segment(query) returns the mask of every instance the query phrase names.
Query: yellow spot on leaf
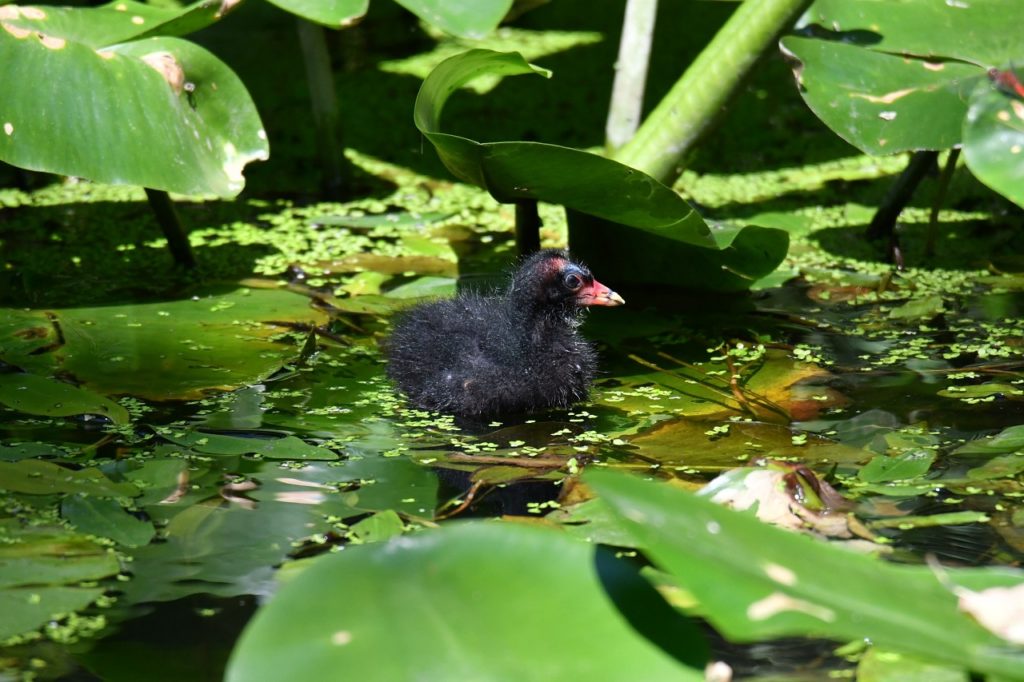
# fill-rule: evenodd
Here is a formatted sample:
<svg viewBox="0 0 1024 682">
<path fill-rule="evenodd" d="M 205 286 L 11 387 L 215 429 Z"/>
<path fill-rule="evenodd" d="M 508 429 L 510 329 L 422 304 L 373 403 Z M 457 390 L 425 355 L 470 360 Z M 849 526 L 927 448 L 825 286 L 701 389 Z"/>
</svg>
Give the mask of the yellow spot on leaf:
<svg viewBox="0 0 1024 682">
<path fill-rule="evenodd" d="M 926 69 L 932 71 L 940 71 L 944 70 L 945 66 L 943 63 L 935 63 L 925 61 L 921 64 Z"/>
<path fill-rule="evenodd" d="M 1009 112 L 1005 111 L 999 111 L 996 115 L 997 119 L 1002 122 L 1007 122 L 1010 120 L 1010 116 Z"/>
<path fill-rule="evenodd" d="M 19 15 L 18 7 L 14 5 L 4 5 L 0 7 L 0 20 L 18 19 Z"/>
<path fill-rule="evenodd" d="M 5 122 L 3 128 L 5 133 L 9 136 L 13 135 L 14 128 L 13 124 L 9 122 Z"/>
<path fill-rule="evenodd" d="M 0 26 L 11 35 L 18 39 L 23 39 L 30 35 L 31 31 L 30 30 L 21 28 L 4 22 L 0 22 Z"/>
<path fill-rule="evenodd" d="M 102 50 L 97 52 L 100 57 L 104 59 L 113 59 L 116 55 L 112 51 Z"/>
<path fill-rule="evenodd" d="M 762 567 L 768 576 L 775 581 L 783 585 L 792 586 L 797 582 L 796 574 L 790 569 L 777 564 L 767 564 Z"/>
<path fill-rule="evenodd" d="M 789 611 L 801 612 L 825 622 L 833 622 L 836 617 L 832 610 L 782 593 L 776 592 L 750 605 L 747 610 L 747 616 L 752 620 L 758 621 L 765 620 L 777 614 Z"/>
<path fill-rule="evenodd" d="M 65 47 L 66 43 L 65 39 L 40 33 L 39 38 L 42 45 L 50 49 L 61 49 Z"/>
<path fill-rule="evenodd" d="M 1024 103 L 1017 100 L 1011 100 L 1011 107 L 1014 113 L 1018 119 L 1024 120 Z"/>
<path fill-rule="evenodd" d="M 146 20 L 142 17 L 137 15 L 131 18 L 131 23 L 135 24 L 136 25 L 142 25 L 145 21 Z"/>
<path fill-rule="evenodd" d="M 36 20 L 41 20 L 45 19 L 47 15 L 41 8 L 35 7 L 21 7 L 20 10 L 21 16 L 27 19 Z"/>
<path fill-rule="evenodd" d="M 1018 154 L 1021 152 L 1022 148 L 1020 145 L 1014 144 L 1010 149 L 1011 154 Z"/>
<path fill-rule="evenodd" d="M 127 11 L 127 6 L 123 3 L 119 3 L 119 4 L 115 6 L 115 10 L 125 12 L 123 11 Z"/>
<path fill-rule="evenodd" d="M 867 100 L 868 102 L 882 104 L 890 104 L 914 92 L 914 88 L 908 88 L 895 91 L 879 96 L 861 93 L 851 93 L 850 96 Z"/>
<path fill-rule="evenodd" d="M 175 93 L 179 94 L 182 92 L 185 80 L 184 71 L 174 55 L 165 51 L 151 53 L 142 57 L 142 60 L 158 72 L 170 86 Z"/>
<path fill-rule="evenodd" d="M 331 638 L 332 644 L 343 646 L 349 644 L 352 640 L 352 632 L 343 630 L 334 633 Z"/>
</svg>

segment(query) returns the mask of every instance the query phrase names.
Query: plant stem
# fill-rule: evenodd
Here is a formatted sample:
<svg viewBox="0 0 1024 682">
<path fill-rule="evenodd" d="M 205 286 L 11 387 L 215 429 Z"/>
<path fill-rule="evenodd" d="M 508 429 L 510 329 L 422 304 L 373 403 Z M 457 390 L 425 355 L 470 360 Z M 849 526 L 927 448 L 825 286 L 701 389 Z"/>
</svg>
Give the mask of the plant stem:
<svg viewBox="0 0 1024 682">
<path fill-rule="evenodd" d="M 613 156 L 616 160 L 643 171 L 668 184 L 672 183 L 682 171 L 682 160 L 712 123 L 759 58 L 780 34 L 786 30 L 804 8 L 810 4 L 810 0 L 747 0 L 742 3 L 639 128 L 635 136 Z"/>
<path fill-rule="evenodd" d="M 537 200 L 522 200 L 515 203 L 515 235 L 518 252 L 522 257 L 540 250 L 540 237 L 539 233 L 542 223 L 539 216 Z"/>
<path fill-rule="evenodd" d="M 952 148 L 949 152 L 946 162 L 941 173 L 930 213 L 925 253 L 929 257 L 934 257 L 938 226 L 939 213 L 945 201 L 949 186 L 956 168 L 960 153 L 960 148 Z"/>
<path fill-rule="evenodd" d="M 317 146 L 321 168 L 321 189 L 326 198 L 340 199 L 350 178 L 350 166 L 345 158 L 340 128 L 336 92 L 325 35 L 325 30 L 322 26 L 298 17 L 297 27 L 310 93 L 312 116 L 317 136 Z"/>
<path fill-rule="evenodd" d="M 187 236 L 167 191 L 145 188 L 146 196 L 158 222 L 168 242 L 168 247 L 175 262 L 188 269 L 195 268 L 196 262 Z"/>
<path fill-rule="evenodd" d="M 615 66 L 616 71 L 606 126 L 606 152 L 611 155 L 630 140 L 637 130 L 641 115 L 652 41 L 657 11 L 657 0 L 627 0 L 618 56 Z"/>
<path fill-rule="evenodd" d="M 938 155 L 938 151 L 920 151 L 912 154 L 907 166 L 891 186 L 871 221 L 870 226 L 866 234 L 867 238 L 876 239 L 887 237 L 894 239 L 896 221 L 902 211 L 908 203 L 917 187 L 930 170 L 934 167 Z"/>
</svg>

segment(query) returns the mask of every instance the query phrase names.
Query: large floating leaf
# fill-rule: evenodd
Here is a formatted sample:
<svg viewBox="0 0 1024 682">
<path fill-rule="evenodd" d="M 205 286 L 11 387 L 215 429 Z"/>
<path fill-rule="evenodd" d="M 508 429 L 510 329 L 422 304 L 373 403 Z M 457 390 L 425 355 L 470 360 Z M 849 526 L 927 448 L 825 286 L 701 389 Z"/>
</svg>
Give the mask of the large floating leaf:
<svg viewBox="0 0 1024 682">
<path fill-rule="evenodd" d="M 591 472 L 586 478 L 652 558 L 700 601 L 703 614 L 728 638 L 745 641 L 791 635 L 805 635 L 869 641 L 884 648 L 1014 679 L 1024 679 L 1024 651 L 986 630 L 957 606 L 961 590 L 945 585 L 931 568 L 894 565 L 804 536 L 767 526 L 746 513 L 735 512 L 668 485 L 605 472 Z M 972 589 L 1022 584 L 1024 573 L 1004 570 L 949 570 L 949 583 Z"/>
<path fill-rule="evenodd" d="M 336 460 L 339 456 L 329 449 L 312 445 L 295 436 L 288 436 L 273 438 L 243 437 L 194 431 L 184 433 L 172 433 L 162 434 L 166 439 L 179 445 L 185 446 L 196 452 L 207 454 L 236 456 L 246 454 L 256 454 L 268 459 L 283 460 Z"/>
<path fill-rule="evenodd" d="M 113 552 L 83 537 L 60 530 L 35 529 L 26 531 L 8 523 L 0 526 L 0 571 L 0 640 L 37 629 L 53 619 L 84 608 L 103 594 L 103 589 L 77 587 L 76 583 L 96 580 L 116 574 L 121 566 Z"/>
<path fill-rule="evenodd" d="M 587 257 L 600 272 L 609 273 L 606 263 L 624 262 L 623 272 L 613 275 L 618 280 L 659 281 L 710 289 L 745 289 L 753 280 L 773 270 L 785 255 L 789 239 L 784 231 L 764 228 L 723 231 L 715 236 L 695 210 L 673 190 L 639 170 L 595 154 L 556 145 L 531 142 L 480 142 L 441 131 L 440 118 L 445 102 L 454 91 L 481 75 L 537 74 L 547 76 L 551 73 L 527 63 L 520 54 L 477 49 L 446 59 L 425 80 L 416 98 L 414 123 L 435 147 L 445 166 L 458 178 L 486 189 L 499 201 L 539 200 L 558 204 L 613 225 L 599 236 L 594 234 L 599 225 L 576 229 L 571 237 L 573 248 Z M 600 251 L 585 252 L 600 241 L 612 247 L 617 258 L 595 258 Z M 634 267 L 637 255 L 668 254 L 668 261 L 646 262 L 642 268 Z M 757 239 L 753 249 L 746 248 L 754 232 L 770 233 L 770 238 Z M 679 262 L 696 262 L 706 269 L 680 269 Z"/>
<path fill-rule="evenodd" d="M 61 504 L 61 512 L 63 517 L 80 532 L 107 538 L 127 547 L 137 547 L 147 544 L 155 534 L 155 530 L 151 522 L 129 514 L 116 500 L 98 498 L 86 495 L 75 495 L 64 498 Z"/>
<path fill-rule="evenodd" d="M 563 534 L 510 524 L 477 523 L 421 533 L 380 545 L 369 545 L 322 557 L 289 582 L 251 621 L 234 652 L 226 677 L 229 682 L 319 678 L 324 670 L 344 671 L 344 676 L 362 680 L 443 679 L 488 679 L 545 680 L 568 679 L 635 680 L 639 670 L 644 680 L 700 680 L 704 645 L 695 628 L 668 608 L 627 562 Z"/>
<path fill-rule="evenodd" d="M 0 462 L 0 490 L 32 494 L 79 493 L 105 497 L 132 497 L 139 494 L 139 490 L 132 483 L 120 483 L 109 480 L 99 469 L 90 468 L 74 470 L 49 462 L 34 460 L 22 460 L 15 462 Z"/>
<path fill-rule="evenodd" d="M 105 397 L 60 381 L 30 374 L 20 373 L 0 373 L 0 403 L 18 411 L 29 414 L 51 416 L 98 415 L 107 417 L 117 424 L 124 424 L 129 422 L 128 410 Z"/>
<path fill-rule="evenodd" d="M 252 160 L 268 158 L 268 147 L 263 127 L 247 90 L 231 69 L 203 48 L 177 37 L 153 37 L 118 43 L 97 42 L 96 37 L 123 40 L 130 35 L 130 24 L 145 28 L 148 9 L 137 15 L 104 8 L 100 11 L 70 9 L 53 12 L 48 7 L 8 7 L 2 9 L 7 20 L 0 23 L 0 63 L 6 68 L 5 96 L 0 103 L 0 159 L 22 168 L 85 177 L 98 182 L 133 184 L 186 194 L 237 195 L 244 186 L 243 167 Z"/>
<path fill-rule="evenodd" d="M 4 310 L 0 314 L 0 360 L 36 373 L 70 375 L 89 389 L 107 395 L 125 393 L 155 399 L 183 399 L 199 397 L 208 389 L 229 389 L 265 378 L 298 355 L 300 349 L 293 343 L 277 343 L 272 338 L 282 332 L 281 324 L 322 324 L 327 316 L 309 306 L 308 298 L 284 291 L 263 289 L 240 289 L 229 293 L 169 302 L 40 311 Z"/>
</svg>

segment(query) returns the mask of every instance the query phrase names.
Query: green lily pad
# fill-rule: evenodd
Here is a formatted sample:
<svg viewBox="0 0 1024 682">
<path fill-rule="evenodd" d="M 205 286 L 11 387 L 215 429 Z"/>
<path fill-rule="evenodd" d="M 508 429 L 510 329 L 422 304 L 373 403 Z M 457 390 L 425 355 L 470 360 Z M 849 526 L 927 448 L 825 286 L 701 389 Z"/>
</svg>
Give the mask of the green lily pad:
<svg viewBox="0 0 1024 682">
<path fill-rule="evenodd" d="M 900 454 L 894 457 L 882 455 L 875 456 L 863 467 L 858 471 L 858 478 L 862 481 L 868 483 L 878 483 L 894 481 L 908 481 L 921 477 L 927 473 L 935 459 L 935 452 L 931 450 L 914 449 Z"/>
<path fill-rule="evenodd" d="M 136 547 L 145 545 L 156 535 L 152 522 L 137 517 L 129 513 L 115 500 L 78 495 L 73 495 L 64 498 L 61 503 L 61 515 L 80 532 L 107 538 L 126 547 Z"/>
<path fill-rule="evenodd" d="M 226 390 L 262 380 L 299 355 L 299 347 L 293 343 L 279 343 L 273 338 L 281 333 L 281 324 L 318 325 L 327 322 L 326 314 L 309 306 L 308 298 L 282 290 L 245 288 L 226 293 L 168 302 L 39 311 L 0 310 L 0 360 L 38 374 L 71 375 L 87 389 L 106 395 L 125 393 L 156 400 L 201 398 L 210 389 Z"/>
<path fill-rule="evenodd" d="M 0 462 L 0 490 L 31 494 L 80 493 L 104 497 L 133 497 L 139 494 L 139 490 L 130 483 L 120 483 L 109 480 L 100 470 L 93 468 L 86 468 L 75 470 L 49 462 L 34 460 L 23 460 L 15 462 Z"/>
<path fill-rule="evenodd" d="M 482 679 L 495 675 L 518 680 L 588 679 L 631 680 L 641 669 L 645 680 L 703 680 L 703 642 L 693 625 L 670 609 L 628 563 L 613 558 L 608 552 L 553 531 L 509 524 L 473 523 L 418 534 L 318 558 L 297 576 L 293 576 L 247 626 L 228 666 L 227 682 L 317 677 L 325 670 L 341 670 L 362 680 L 435 679 Z M 487 628 L 464 627 L 458 624 L 488 622 Z"/>
<path fill-rule="evenodd" d="M 1007 428 L 994 436 L 969 442 L 957 449 L 954 454 L 967 455 L 994 455 L 1012 453 L 1024 450 L 1024 424 Z"/>
<path fill-rule="evenodd" d="M 36 630 L 49 622 L 85 608 L 102 596 L 105 590 L 98 588 L 90 588 L 55 586 L 42 586 L 44 587 L 16 588 L 0 590 L 0 608 L 5 616 L 0 622 L 0 638 L 4 639 Z"/>
<path fill-rule="evenodd" d="M 400 535 L 404 532 L 404 524 L 398 514 L 393 510 L 386 510 L 374 514 L 350 526 L 350 532 L 353 538 L 362 543 L 382 542 Z"/>
<path fill-rule="evenodd" d="M 11 461 L 15 461 L 23 459 L 40 458 L 57 455 L 64 455 L 66 453 L 53 445 L 48 443 L 40 442 L 27 442 L 25 443 L 13 443 L 4 445 L 0 445 L 0 460 Z"/>
<path fill-rule="evenodd" d="M 295 436 L 287 436 L 276 438 L 253 438 L 191 431 L 184 433 L 161 433 L 162 437 L 172 442 L 203 454 L 236 456 L 248 454 L 259 455 L 268 459 L 291 460 L 338 460 L 338 455 L 329 449 L 312 445 Z"/>
<path fill-rule="evenodd" d="M 48 622 L 86 607 L 103 594 L 104 589 L 78 587 L 75 583 L 98 580 L 116 574 L 121 567 L 113 552 L 83 537 L 62 530 L 46 529 L 23 530 L 0 524 L 0 535 L 5 541 L 0 547 L 0 607 L 4 616 L 0 621 L 0 640 L 38 629 Z"/>
<path fill-rule="evenodd" d="M 86 414 L 106 416 L 116 424 L 127 424 L 130 420 L 128 412 L 125 408 L 103 396 L 54 379 L 23 373 L 0 373 L 0 403 L 20 412 L 36 415 L 55 416 L 70 416 Z"/>
</svg>

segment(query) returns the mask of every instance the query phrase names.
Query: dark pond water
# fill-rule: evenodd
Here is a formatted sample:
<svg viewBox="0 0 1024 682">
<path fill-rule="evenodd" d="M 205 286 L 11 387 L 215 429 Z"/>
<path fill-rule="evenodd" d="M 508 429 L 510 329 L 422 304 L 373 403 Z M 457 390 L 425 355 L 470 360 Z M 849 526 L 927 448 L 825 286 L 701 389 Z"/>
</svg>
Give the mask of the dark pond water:
<svg viewBox="0 0 1024 682">
<path fill-rule="evenodd" d="M 113 427 L 106 420 L 29 416 L 9 408 L 0 412 L 1 457 L 12 468 L 43 447 L 43 460 L 137 486 L 130 497 L 115 497 L 123 511 L 80 509 L 72 502 L 105 493 L 42 478 L 50 489 L 22 485 L 15 471 L 4 471 L 3 535 L 10 541 L 27 543 L 42 561 L 57 534 L 87 542 L 107 529 L 122 562 L 114 577 L 97 576 L 103 604 L 82 609 L 70 621 L 48 622 L 45 636 L 3 649 L 11 670 L 39 667 L 40 679 L 218 679 L 233 643 L 258 604 L 274 590 L 275 569 L 291 559 L 310 556 L 336 545 L 381 541 L 398 532 L 449 517 L 510 515 L 543 516 L 560 506 L 566 476 L 592 462 L 689 481 L 695 488 L 725 470 L 765 457 L 801 462 L 834 482 L 875 534 L 890 539 L 894 561 L 919 562 L 927 553 L 953 565 L 1018 565 L 1024 553 L 1019 504 L 1021 466 L 980 470 L 993 456 L 965 451 L 963 445 L 1020 423 L 1021 378 L 1015 312 L 1024 300 L 1016 293 L 992 294 L 980 289 L 954 301 L 959 315 L 904 322 L 888 315 L 906 300 L 837 304 L 812 301 L 807 283 L 799 281 L 736 301 L 728 311 L 648 309 L 641 303 L 591 316 L 586 329 L 601 345 L 603 370 L 590 403 L 501 423 L 469 424 L 407 408 L 385 380 L 377 343 L 385 331 L 385 317 L 339 313 L 313 356 L 275 371 L 265 381 L 195 400 L 130 402 L 130 424 Z M 832 655 L 833 644 L 797 641 L 738 648 L 719 641 L 718 648 L 741 674 L 782 673 L 813 679 L 846 664 Z M 857 472 L 875 457 L 921 450 L 934 454 L 934 462 L 908 480 L 865 482 Z M 973 513 L 965 522 L 933 526 L 919 519 L 956 512 Z M 741 377 L 741 400 L 722 376 L 727 371 Z M 136 537 L 129 521 L 152 525 Z M 305 337 L 278 339 L 292 349 Z"/>
</svg>

